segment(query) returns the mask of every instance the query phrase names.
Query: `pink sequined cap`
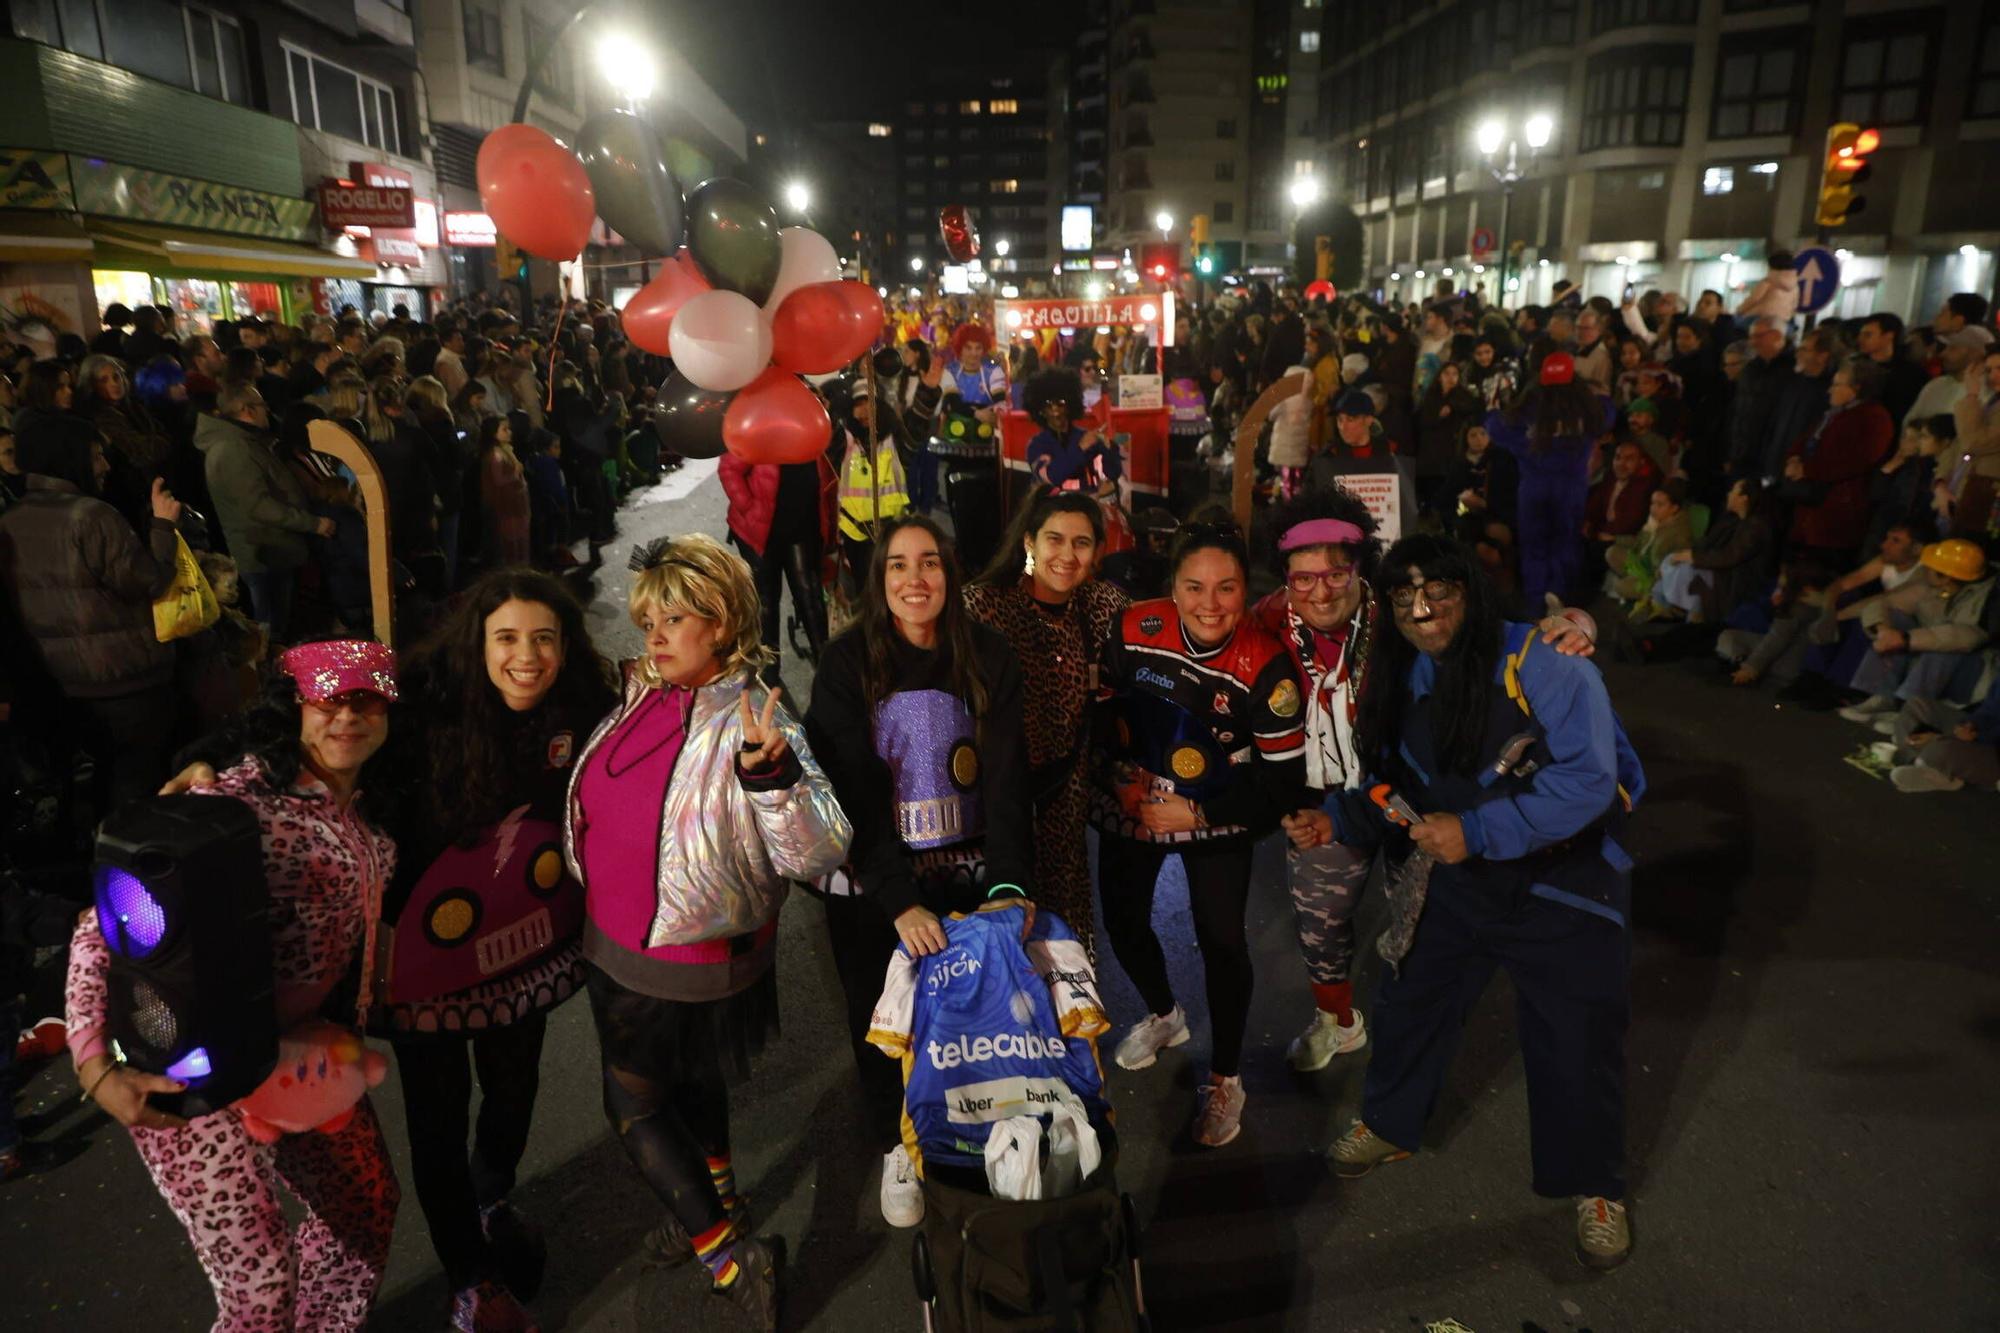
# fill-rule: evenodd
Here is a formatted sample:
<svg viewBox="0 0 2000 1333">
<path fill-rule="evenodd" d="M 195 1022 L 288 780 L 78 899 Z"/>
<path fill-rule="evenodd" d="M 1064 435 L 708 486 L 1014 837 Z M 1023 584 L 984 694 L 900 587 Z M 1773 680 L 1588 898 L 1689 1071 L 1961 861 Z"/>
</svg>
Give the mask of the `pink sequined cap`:
<svg viewBox="0 0 2000 1333">
<path fill-rule="evenodd" d="M 392 701 L 398 699 L 394 650 L 373 640 L 337 640 L 307 643 L 288 649 L 280 658 L 280 668 L 296 680 L 301 697 L 309 701 L 320 701 L 358 690 L 372 692 Z"/>
</svg>

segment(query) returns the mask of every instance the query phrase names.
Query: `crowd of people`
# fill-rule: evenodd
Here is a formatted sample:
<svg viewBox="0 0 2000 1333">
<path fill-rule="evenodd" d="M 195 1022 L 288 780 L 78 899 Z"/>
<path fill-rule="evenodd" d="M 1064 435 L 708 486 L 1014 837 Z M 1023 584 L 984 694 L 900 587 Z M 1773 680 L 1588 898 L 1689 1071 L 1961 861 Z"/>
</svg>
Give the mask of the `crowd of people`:
<svg viewBox="0 0 2000 1333">
<path fill-rule="evenodd" d="M 509 1196 L 531 1132 L 548 1012 L 581 990 L 598 1032 L 606 1120 L 666 1213 L 645 1247 L 774 1328 L 783 1245 L 756 1233 L 732 1166 L 728 1091 L 810 981 L 777 975 L 777 921 L 793 885 L 820 899 L 890 1225 L 922 1222 L 924 1155 L 904 1112 L 918 1084 L 877 1048 L 885 970 L 948 950 L 953 923 L 1022 898 L 1066 922 L 1089 960 L 1117 959 L 1147 1009 L 1115 1042 L 1114 1065 L 1143 1070 L 1193 1036 L 1150 917 L 1162 863 L 1180 857 L 1203 968 L 1209 1041 L 1189 1133 L 1205 1149 L 1236 1140 L 1248 1108 L 1240 1071 L 1254 981 L 1246 924 L 1256 843 L 1278 835 L 1311 1010 L 1286 1056 L 1302 1072 L 1367 1049 L 1362 1115 L 1325 1150 L 1332 1171 L 1352 1179 L 1417 1152 L 1464 1017 L 1497 966 L 1514 979 L 1527 1077 L 1535 1192 L 1573 1203 L 1577 1258 L 1602 1269 L 1625 1261 L 1624 1086 L 1630 861 L 1618 839 L 1645 780 L 1589 654 L 1711 642 L 1738 686 L 1769 680 L 1886 734 L 1866 755 L 1907 791 L 2000 781 L 2000 716 L 1985 695 L 1999 366 L 1980 297 L 1955 295 L 1922 331 L 1884 314 L 1800 330 L 1778 278 L 1733 313 L 1711 292 L 1685 313 L 1672 293 L 1505 311 L 1458 291 L 1409 309 L 1253 288 L 1195 307 L 1190 333 L 1162 356 L 1132 329 L 1018 340 L 1001 349 L 965 302 L 894 311 L 878 350 L 822 389 L 835 427 L 823 457 L 790 465 L 721 459 L 729 542 L 677 534 L 634 549 L 627 606 L 645 649 L 620 669 L 596 649 L 566 572 L 599 565 L 623 491 L 665 467 L 647 411 L 671 367 L 628 346 L 606 308 L 450 309 L 431 319 L 248 321 L 176 342 L 164 311 L 110 309 L 95 343 L 10 362 L 0 532 L 11 784 L 48 790 L 55 840 L 76 854 L 96 819 L 162 787 L 241 801 L 263 827 L 281 1027 L 332 1019 L 391 1043 L 409 1116 L 411 1181 L 451 1289 L 451 1327 L 526 1330 L 547 1247 Z M 373 1112 L 267 1147 L 230 1111 L 183 1120 L 155 1101 L 181 1085 L 126 1063 L 106 1038 L 110 953 L 90 912 L 74 925 L 59 1002 L 9 958 L 0 1005 L 28 1004 L 21 1055 L 71 1053 L 82 1092 L 125 1127 L 212 1282 L 220 1329 L 360 1328 L 380 1287 L 400 1189 Z M 1121 452 L 1099 409 L 1121 370 L 1164 362 L 1176 431 L 1167 504 L 1129 518 Z M 969 456 L 1013 406 L 1034 418 L 1025 489 L 1004 533 L 939 521 L 938 462 Z M 373 639 L 363 495 L 308 429 L 324 418 L 364 442 L 384 480 L 400 655 Z M 1256 456 L 1264 502 L 1246 533 L 1193 482 L 1261 393 L 1297 375 Z M 472 984 L 404 942 L 495 927 L 547 901 L 555 924 L 495 978 Z M 1409 469 L 1418 501 L 1393 543 L 1331 464 L 1357 459 Z M 187 555 L 233 614 L 164 642 L 154 617 Z M 1370 1004 L 1355 997 L 1356 910 L 1381 856 L 1387 970 Z M 776 671 L 785 647 L 814 661 L 810 701 L 795 709 Z M 0 1163 L 30 1164 L 0 1103 Z M 444 885 L 480 906 L 436 916 Z M 780 632 L 788 587 L 802 647 Z M 288 1225 L 279 1183 L 308 1208 Z"/>
</svg>

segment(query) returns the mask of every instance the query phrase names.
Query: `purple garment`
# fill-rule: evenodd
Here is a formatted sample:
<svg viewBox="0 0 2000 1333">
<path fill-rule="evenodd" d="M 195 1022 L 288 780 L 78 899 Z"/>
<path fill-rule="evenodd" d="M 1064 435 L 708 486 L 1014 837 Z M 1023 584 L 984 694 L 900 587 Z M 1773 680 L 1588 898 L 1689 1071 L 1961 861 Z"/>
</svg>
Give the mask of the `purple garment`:
<svg viewBox="0 0 2000 1333">
<path fill-rule="evenodd" d="M 891 771 L 898 836 L 908 847 L 919 850 L 953 845 L 984 835 L 984 816 L 980 793 L 980 762 L 973 719 L 957 695 L 938 689 L 898 691 L 878 705 L 873 729 L 877 753 Z"/>
<path fill-rule="evenodd" d="M 692 693 L 676 686 L 652 691 L 594 750 L 578 780 L 575 850 L 587 888 L 587 915 L 601 932 L 628 948 L 642 949 L 656 912 L 659 839 L 666 790 L 684 743 Z"/>
</svg>

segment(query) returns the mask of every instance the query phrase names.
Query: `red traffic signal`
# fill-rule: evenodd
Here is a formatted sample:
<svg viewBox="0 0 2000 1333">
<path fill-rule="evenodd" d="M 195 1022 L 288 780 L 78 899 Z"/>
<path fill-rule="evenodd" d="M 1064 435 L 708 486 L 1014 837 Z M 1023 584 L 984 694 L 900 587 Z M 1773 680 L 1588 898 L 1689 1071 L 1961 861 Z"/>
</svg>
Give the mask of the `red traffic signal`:
<svg viewBox="0 0 2000 1333">
<path fill-rule="evenodd" d="M 1843 226 L 1850 214 L 1861 211 L 1866 202 L 1853 188 L 1867 180 L 1871 170 L 1867 157 L 1882 143 L 1879 131 L 1848 122 L 1832 125 L 1827 133 L 1826 150 L 1815 221 L 1822 229 Z"/>
<path fill-rule="evenodd" d="M 1166 282 L 1178 273 L 1181 265 L 1181 250 L 1178 244 L 1170 242 L 1148 244 L 1142 247 L 1139 259 L 1139 270 L 1156 282 Z"/>
</svg>

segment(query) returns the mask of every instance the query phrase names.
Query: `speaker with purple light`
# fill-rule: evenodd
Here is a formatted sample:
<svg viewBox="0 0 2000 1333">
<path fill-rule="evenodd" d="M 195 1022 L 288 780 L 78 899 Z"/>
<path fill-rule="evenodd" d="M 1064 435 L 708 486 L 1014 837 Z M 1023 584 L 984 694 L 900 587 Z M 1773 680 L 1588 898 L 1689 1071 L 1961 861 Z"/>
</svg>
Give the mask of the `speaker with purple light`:
<svg viewBox="0 0 2000 1333">
<path fill-rule="evenodd" d="M 270 898 L 263 870 L 260 827 L 253 811 L 237 800 L 215 796 L 174 796 L 131 802 L 103 821 L 98 833 L 93 883 L 97 920 L 109 950 L 107 1032 L 132 1066 L 187 1082 L 186 1092 L 151 1099 L 162 1109 L 188 1118 L 216 1111 L 255 1090 L 276 1063 L 277 1047 L 269 918 Z"/>
</svg>

